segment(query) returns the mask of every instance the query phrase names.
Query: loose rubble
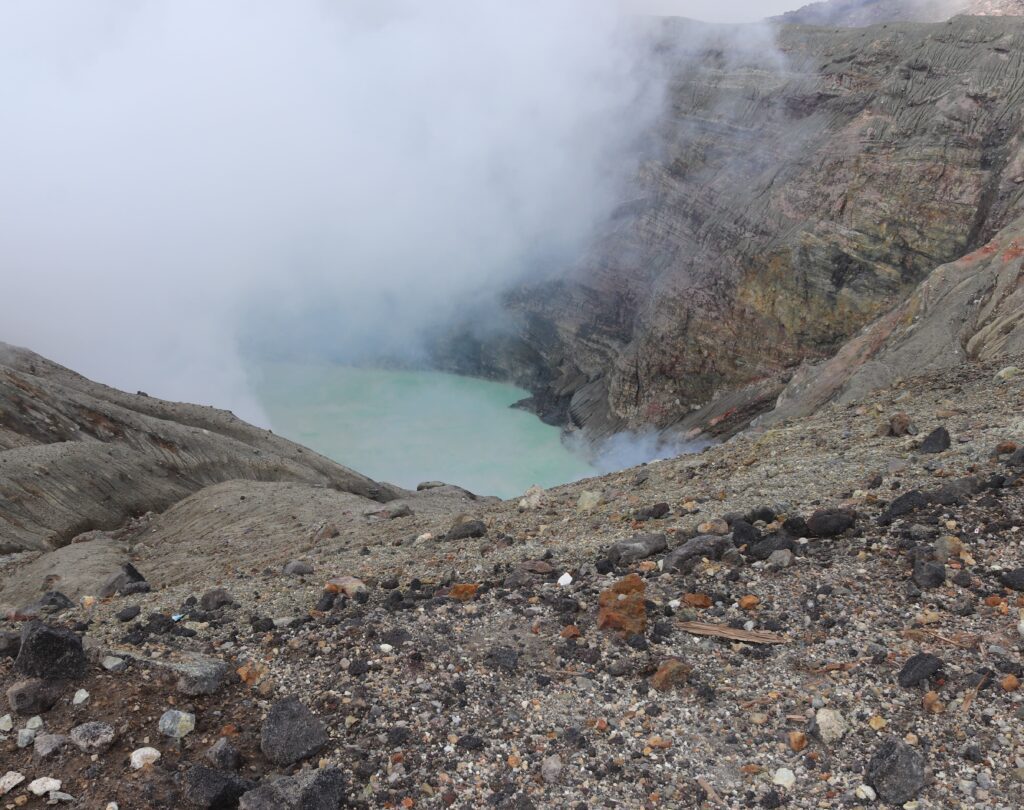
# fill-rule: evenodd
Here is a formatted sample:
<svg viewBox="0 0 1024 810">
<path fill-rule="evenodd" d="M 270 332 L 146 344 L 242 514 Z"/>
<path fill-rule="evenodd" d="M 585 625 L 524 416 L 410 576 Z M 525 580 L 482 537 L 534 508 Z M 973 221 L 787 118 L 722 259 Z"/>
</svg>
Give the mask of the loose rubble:
<svg viewBox="0 0 1024 810">
<path fill-rule="evenodd" d="M 465 516 L 419 508 L 395 520 L 357 514 L 359 529 L 317 526 L 309 543 L 260 550 L 258 564 L 242 564 L 213 545 L 195 547 L 209 557 L 208 578 L 176 581 L 155 550 L 136 550 L 128 574 L 92 600 L 59 600 L 59 584 L 39 583 L 46 610 L 1 626 L 0 803 L 32 809 L 51 801 L 87 807 L 375 808 L 458 807 L 818 808 L 869 806 L 1016 808 L 1024 794 L 1024 458 L 1024 375 L 993 383 L 1001 364 L 929 375 L 798 422 L 747 434 L 704 452 L 480 507 Z M 928 440 L 940 426 L 950 434 L 949 447 L 926 453 Z"/>
</svg>

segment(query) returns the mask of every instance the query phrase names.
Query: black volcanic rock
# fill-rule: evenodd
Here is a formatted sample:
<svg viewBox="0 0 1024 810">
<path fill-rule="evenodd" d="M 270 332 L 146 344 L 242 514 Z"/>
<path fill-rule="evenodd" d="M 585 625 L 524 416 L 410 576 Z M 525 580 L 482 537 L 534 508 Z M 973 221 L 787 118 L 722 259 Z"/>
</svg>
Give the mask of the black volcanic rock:
<svg viewBox="0 0 1024 810">
<path fill-rule="evenodd" d="M 15 670 L 21 674 L 46 680 L 74 680 L 85 677 L 87 662 L 81 639 L 73 632 L 34 621 L 25 627 L 22 633 L 20 652 L 14 664 Z"/>
<path fill-rule="evenodd" d="M 280 767 L 285 767 L 317 754 L 328 742 L 327 730 L 323 722 L 295 697 L 288 697 L 277 702 L 270 710 L 262 728 L 260 746 L 263 753 L 271 762 Z"/>
</svg>

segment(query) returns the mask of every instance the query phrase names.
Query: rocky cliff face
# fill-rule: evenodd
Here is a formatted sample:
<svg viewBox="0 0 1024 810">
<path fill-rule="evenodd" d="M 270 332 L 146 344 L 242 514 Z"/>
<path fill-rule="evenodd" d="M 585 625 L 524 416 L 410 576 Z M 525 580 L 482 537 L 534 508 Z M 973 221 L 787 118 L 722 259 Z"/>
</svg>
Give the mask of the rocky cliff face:
<svg viewBox="0 0 1024 810">
<path fill-rule="evenodd" d="M 512 290 L 505 303 L 517 322 L 513 339 L 455 339 L 441 351 L 449 366 L 461 371 L 509 376 L 534 389 L 539 410 L 599 438 L 621 429 L 645 427 L 717 434 L 729 432 L 772 405 L 799 363 L 832 355 L 846 339 L 902 301 L 933 269 L 983 244 L 1021 212 L 1024 166 L 1020 124 L 1024 98 L 1024 19 L 960 18 L 939 25 L 895 24 L 854 31 L 785 26 L 777 30 L 778 53 L 729 35 L 670 20 L 661 33 L 659 51 L 673 70 L 667 115 L 657 150 L 645 163 L 627 202 L 591 254 L 571 277 Z"/>
<path fill-rule="evenodd" d="M 780 16 L 776 20 L 786 23 L 831 26 L 857 27 L 897 21 L 938 22 L 956 15 L 992 16 L 1019 15 L 1024 14 L 1024 2 L 1020 0 L 829 0 L 825 2 L 813 3 L 797 10 Z"/>
<path fill-rule="evenodd" d="M 925 280 L 904 303 L 884 315 L 843 346 L 836 356 L 820 364 L 809 364 L 798 371 L 780 397 L 776 408 L 757 421 L 763 426 L 774 425 L 788 419 L 811 414 L 829 402 L 848 403 L 863 399 L 873 391 L 920 374 L 954 368 L 968 361 L 993 361 L 999 358 L 1019 358 L 1024 351 L 1024 218 L 1009 225 L 986 245 L 951 264 L 940 267 Z"/>
</svg>

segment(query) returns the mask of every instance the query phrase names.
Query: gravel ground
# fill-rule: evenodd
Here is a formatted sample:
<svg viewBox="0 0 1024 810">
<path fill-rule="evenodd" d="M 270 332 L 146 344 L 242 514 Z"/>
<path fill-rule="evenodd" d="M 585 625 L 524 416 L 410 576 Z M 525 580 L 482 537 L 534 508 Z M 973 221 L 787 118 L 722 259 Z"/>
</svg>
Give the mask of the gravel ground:
<svg viewBox="0 0 1024 810">
<path fill-rule="evenodd" d="M 1020 442 L 1024 444 L 1024 376 L 997 380 L 1003 362 L 903 382 L 853 406 L 830 407 L 814 417 L 742 437 L 704 452 L 528 495 L 524 502 L 468 502 L 464 516 L 433 510 L 389 519 L 374 516 L 295 546 L 226 548 L 213 537 L 195 537 L 163 555 L 159 516 L 139 523 L 129 543 L 139 572 L 159 586 L 149 593 L 99 599 L 39 614 L 46 623 L 83 631 L 89 666 L 64 691 L 37 734 L 65 734 L 88 720 L 113 726 L 114 742 L 98 754 L 67 745 L 45 759 L 16 741 L 30 717 L 12 714 L 10 731 L 0 731 L 0 768 L 26 777 L 0 800 L 4 807 L 42 807 L 53 794 L 33 797 L 26 785 L 42 776 L 58 779 L 71 807 L 234 807 L 245 789 L 293 773 L 341 774 L 347 804 L 357 807 L 794 807 L 869 806 L 1015 808 L 1024 804 L 1024 724 L 1021 617 L 1024 561 Z M 324 724 L 327 740 L 285 766 L 277 746 L 294 737 L 267 712 L 293 695 Z M 185 694 L 167 664 L 189 651 L 229 665 L 205 695 Z M 179 741 L 160 734 L 157 721 L 168 708 L 194 713 L 196 728 Z M 208 759 L 206 750 L 223 736 L 240 751 L 241 766 Z M 173 559 L 204 559 L 208 571 L 178 582 Z M 6 690 L 27 673 L 10 658 L 0 658 L 0 685 Z M 128 763 L 132 752 L 146 745 L 160 750 L 161 759 L 137 771 Z M 205 790 L 206 766 L 232 789 Z M 308 563 L 310 574 L 283 574 L 289 558 Z M 654 534 L 625 552 L 617 541 Z M 18 616 L 1 629 L 15 633 L 29 624 Z M 120 672 L 103 669 L 108 655 L 122 659 Z M 478 535 L 446 540 L 454 525 Z M 116 614 L 137 604 L 139 616 L 122 621 Z M 90 699 L 73 706 L 72 696 L 83 687 Z M 5 575 L 16 576 L 18 562 L 8 559 Z"/>
</svg>

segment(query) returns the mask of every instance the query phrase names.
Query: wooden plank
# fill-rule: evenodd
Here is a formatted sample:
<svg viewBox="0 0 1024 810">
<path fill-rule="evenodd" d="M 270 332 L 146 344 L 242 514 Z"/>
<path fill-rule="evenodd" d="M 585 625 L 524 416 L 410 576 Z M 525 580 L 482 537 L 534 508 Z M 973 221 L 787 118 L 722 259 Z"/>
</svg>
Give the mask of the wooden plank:
<svg viewBox="0 0 1024 810">
<path fill-rule="evenodd" d="M 679 622 L 679 627 L 685 631 L 696 635 L 716 637 L 737 641 L 758 644 L 789 644 L 789 639 L 773 633 L 760 631 L 750 631 L 730 627 L 726 625 L 692 621 Z"/>
</svg>

